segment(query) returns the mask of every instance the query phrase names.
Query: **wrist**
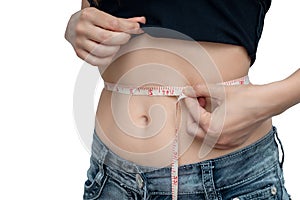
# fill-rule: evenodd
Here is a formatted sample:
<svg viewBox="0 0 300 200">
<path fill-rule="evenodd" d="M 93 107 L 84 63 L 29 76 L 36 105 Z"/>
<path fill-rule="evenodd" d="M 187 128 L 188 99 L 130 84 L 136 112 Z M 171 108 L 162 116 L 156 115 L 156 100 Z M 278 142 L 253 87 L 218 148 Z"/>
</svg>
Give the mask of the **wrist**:
<svg viewBox="0 0 300 200">
<path fill-rule="evenodd" d="M 278 96 L 279 92 L 275 92 L 279 89 L 277 87 L 278 82 L 273 83 L 261 85 L 251 85 L 249 88 L 248 93 L 248 97 L 246 98 L 250 98 L 251 105 L 253 112 L 253 118 L 254 116 L 257 121 L 259 121 L 265 120 L 279 114 L 284 111 L 283 110 L 282 106 L 281 108 L 280 96 Z"/>
<path fill-rule="evenodd" d="M 261 92 L 262 103 L 264 108 L 263 111 L 265 116 L 268 117 L 272 117 L 277 115 L 281 113 L 286 110 L 283 103 L 283 97 L 281 91 L 284 89 L 283 84 L 281 81 L 276 81 L 278 82 L 273 82 L 268 84 L 262 85 L 263 89 Z"/>
<path fill-rule="evenodd" d="M 269 118 L 276 115 L 280 114 L 292 106 L 300 102 L 300 92 L 299 88 L 300 82 L 299 75 L 300 77 L 300 72 L 299 70 L 293 74 L 289 77 L 283 80 L 263 85 L 258 86 L 254 86 L 253 97 L 257 100 L 256 104 L 258 105 L 260 109 L 258 117 L 263 118 Z"/>
</svg>

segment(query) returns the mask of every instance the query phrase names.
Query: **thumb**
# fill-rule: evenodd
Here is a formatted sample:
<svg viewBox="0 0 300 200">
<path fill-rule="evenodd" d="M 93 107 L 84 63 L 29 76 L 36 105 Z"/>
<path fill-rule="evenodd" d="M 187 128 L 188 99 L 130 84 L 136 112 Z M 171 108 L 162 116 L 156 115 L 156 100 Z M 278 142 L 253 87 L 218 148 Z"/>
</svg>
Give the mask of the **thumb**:
<svg viewBox="0 0 300 200">
<path fill-rule="evenodd" d="M 193 98 L 184 98 L 184 100 L 186 107 L 188 110 L 194 122 L 200 126 L 206 133 L 208 129 L 211 121 L 211 113 L 207 111 L 199 105 L 197 99 Z"/>
<path fill-rule="evenodd" d="M 146 18 L 142 16 L 143 17 L 135 17 L 126 19 L 127 21 L 132 22 L 144 24 L 146 23 Z M 141 34 L 145 32 L 139 27 L 139 28 L 132 31 L 130 32 L 133 34 Z"/>
<path fill-rule="evenodd" d="M 144 24 L 146 23 L 146 19 L 143 15 L 142 17 L 138 17 L 128 18 L 127 20 L 132 22 L 136 22 Z"/>
<path fill-rule="evenodd" d="M 217 85 L 209 84 L 208 85 L 202 84 L 197 84 L 193 86 L 188 86 L 183 89 L 183 92 L 186 96 L 191 97 L 205 97 L 216 98 L 218 99 L 224 97 L 225 93 L 225 87 L 221 85 Z"/>
</svg>

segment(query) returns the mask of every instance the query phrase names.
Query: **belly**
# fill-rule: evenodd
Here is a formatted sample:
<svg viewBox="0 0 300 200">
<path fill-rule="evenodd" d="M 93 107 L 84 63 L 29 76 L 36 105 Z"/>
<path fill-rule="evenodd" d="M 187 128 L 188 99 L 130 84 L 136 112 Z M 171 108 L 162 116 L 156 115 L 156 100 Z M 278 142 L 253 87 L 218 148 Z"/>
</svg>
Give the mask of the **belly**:
<svg viewBox="0 0 300 200">
<path fill-rule="evenodd" d="M 165 166 L 170 164 L 172 143 L 175 135 L 176 127 L 179 127 L 179 148 L 180 154 L 179 165 L 193 163 L 220 156 L 231 152 L 237 149 L 224 150 L 214 149 L 205 157 L 200 159 L 198 155 L 201 146 L 204 145 L 202 140 L 194 138 L 186 133 L 186 119 L 188 114 L 187 110 L 182 103 L 176 118 L 176 97 L 134 96 L 117 93 L 113 93 L 104 89 L 101 94 L 96 115 L 96 132 L 103 142 L 115 153 L 126 159 L 142 165 L 153 166 Z M 230 45 L 204 42 L 198 43 L 179 40 L 150 38 L 147 34 L 136 38 L 121 50 L 120 56 L 111 65 L 104 69 L 99 67 L 103 80 L 107 82 L 139 86 L 155 86 L 159 85 L 180 86 L 193 85 L 199 83 L 214 83 L 226 81 L 238 78 L 247 75 L 250 63 L 247 53 L 242 47 Z M 270 121 L 263 126 L 258 127 L 253 136 L 244 144 L 238 148 L 248 145 L 260 138 L 270 129 Z M 210 109 L 209 103 L 207 109 Z"/>
</svg>

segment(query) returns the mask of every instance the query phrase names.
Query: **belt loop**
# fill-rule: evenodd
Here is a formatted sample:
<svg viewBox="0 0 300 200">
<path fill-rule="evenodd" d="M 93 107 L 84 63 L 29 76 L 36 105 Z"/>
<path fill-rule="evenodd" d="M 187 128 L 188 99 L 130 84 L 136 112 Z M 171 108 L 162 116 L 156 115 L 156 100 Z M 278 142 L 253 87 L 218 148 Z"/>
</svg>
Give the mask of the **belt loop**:
<svg viewBox="0 0 300 200">
<path fill-rule="evenodd" d="M 147 200 L 147 186 L 145 182 L 144 186 L 143 191 L 144 189 L 144 200 Z"/>
<path fill-rule="evenodd" d="M 282 158 L 280 163 L 280 167 L 283 168 L 283 166 L 285 155 L 283 147 L 281 140 L 280 141 L 278 134 L 277 129 L 274 125 L 273 128 L 273 130 L 275 134 L 276 138 L 277 142 L 278 141 L 282 154 Z"/>
<path fill-rule="evenodd" d="M 204 187 L 206 199 L 209 200 L 218 200 L 218 196 L 215 187 L 213 177 L 213 170 L 214 166 L 213 166 L 211 161 L 207 162 L 206 162 L 202 164 L 201 163 L 202 178 L 202 182 Z"/>
<path fill-rule="evenodd" d="M 147 187 L 147 182 L 145 177 L 142 173 L 141 175 L 144 183 L 143 187 L 144 195 L 143 199 L 146 200 L 147 198 L 147 192 L 148 194 Z"/>
<path fill-rule="evenodd" d="M 102 152 L 99 158 L 99 163 L 101 164 L 102 168 L 105 162 L 106 157 L 108 153 L 108 150 L 105 148 L 103 148 Z"/>
<path fill-rule="evenodd" d="M 143 189 L 143 200 L 146 200 L 147 198 L 147 184 L 145 176 L 144 177 L 143 173 L 140 172 L 136 174 L 136 182 L 137 186 L 141 189 Z"/>
</svg>

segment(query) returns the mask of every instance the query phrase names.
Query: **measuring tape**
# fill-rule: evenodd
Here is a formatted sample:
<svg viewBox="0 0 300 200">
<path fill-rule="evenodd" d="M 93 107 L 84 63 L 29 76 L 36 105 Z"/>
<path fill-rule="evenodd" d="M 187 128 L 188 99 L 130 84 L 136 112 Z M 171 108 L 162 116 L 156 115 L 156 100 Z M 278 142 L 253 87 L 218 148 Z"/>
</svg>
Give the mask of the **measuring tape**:
<svg viewBox="0 0 300 200">
<path fill-rule="evenodd" d="M 134 87 L 126 85 L 122 85 L 113 83 L 104 82 L 104 88 L 110 91 L 116 92 L 124 94 L 132 95 L 149 96 L 181 96 L 185 95 L 182 92 L 182 91 L 184 87 L 174 86 L 152 86 L 146 87 L 148 86 Z"/>
<path fill-rule="evenodd" d="M 136 87 L 125 85 L 116 84 L 114 83 L 104 82 L 104 88 L 109 91 L 116 92 L 123 94 L 131 95 L 150 96 L 177 96 L 176 107 L 176 120 L 178 120 L 178 111 L 180 107 L 179 101 L 187 97 L 182 92 L 185 87 L 175 86 L 144 86 Z M 178 200 L 178 184 L 179 180 L 178 173 L 178 162 L 179 156 L 178 145 L 179 141 L 178 128 L 179 123 L 176 123 L 175 136 L 174 141 L 172 145 L 172 154 L 171 173 L 172 195 L 172 200 Z M 220 83 L 218 85 L 237 85 L 248 84 L 250 83 L 248 75 L 240 78 Z"/>
</svg>

